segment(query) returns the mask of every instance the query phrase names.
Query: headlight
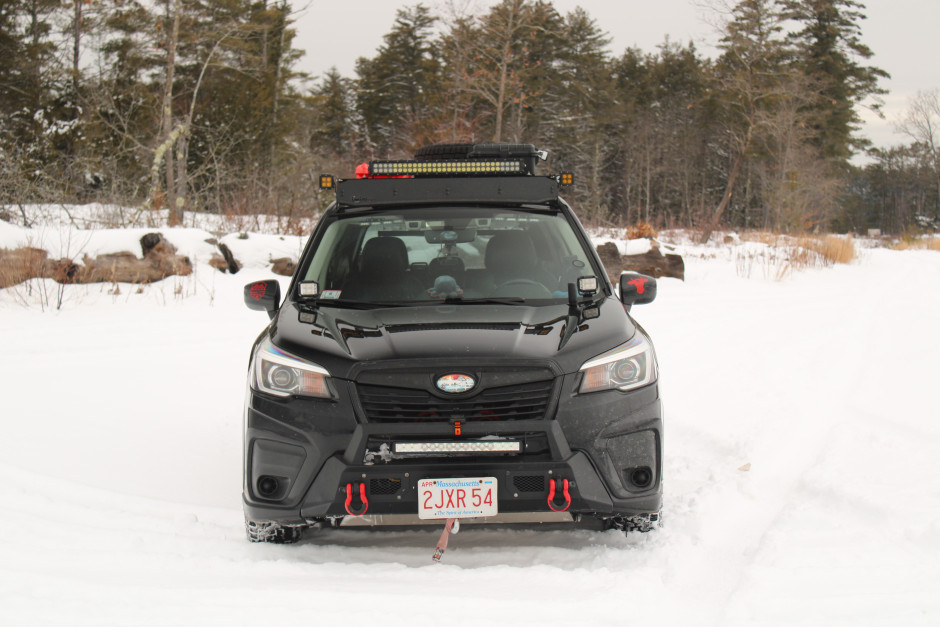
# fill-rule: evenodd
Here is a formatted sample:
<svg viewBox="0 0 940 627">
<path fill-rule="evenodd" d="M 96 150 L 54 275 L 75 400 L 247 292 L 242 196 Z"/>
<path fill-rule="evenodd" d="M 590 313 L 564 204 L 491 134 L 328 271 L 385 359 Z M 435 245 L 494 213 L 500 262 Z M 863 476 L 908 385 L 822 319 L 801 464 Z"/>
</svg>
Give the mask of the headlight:
<svg viewBox="0 0 940 627">
<path fill-rule="evenodd" d="M 615 389 L 624 391 L 641 387 L 656 381 L 657 367 L 655 353 L 652 346 L 639 331 L 632 340 L 586 362 L 581 368 L 584 373 L 579 392 L 584 393 Z"/>
<path fill-rule="evenodd" d="M 253 389 L 281 397 L 302 396 L 321 398 L 334 398 L 328 383 L 329 375 L 327 370 L 316 364 L 304 360 L 279 349 L 272 344 L 266 337 L 259 345 L 255 353 L 252 366 L 251 383 Z"/>
</svg>

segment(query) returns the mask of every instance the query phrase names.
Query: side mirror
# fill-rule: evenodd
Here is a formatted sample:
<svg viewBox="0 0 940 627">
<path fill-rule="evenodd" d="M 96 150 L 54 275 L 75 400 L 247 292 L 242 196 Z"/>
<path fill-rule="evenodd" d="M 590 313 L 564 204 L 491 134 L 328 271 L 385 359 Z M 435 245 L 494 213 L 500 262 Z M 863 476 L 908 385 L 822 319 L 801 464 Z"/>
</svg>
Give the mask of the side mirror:
<svg viewBox="0 0 940 627">
<path fill-rule="evenodd" d="M 654 301 L 657 293 L 657 284 L 655 278 L 633 272 L 627 272 L 620 275 L 620 299 L 624 306 L 628 309 L 635 304 L 646 304 Z"/>
<path fill-rule="evenodd" d="M 281 301 L 280 286 L 278 280 L 264 280 L 254 282 L 246 285 L 244 289 L 244 297 L 245 303 L 250 309 L 257 310 L 266 311 L 271 319 L 273 319 Z"/>
</svg>

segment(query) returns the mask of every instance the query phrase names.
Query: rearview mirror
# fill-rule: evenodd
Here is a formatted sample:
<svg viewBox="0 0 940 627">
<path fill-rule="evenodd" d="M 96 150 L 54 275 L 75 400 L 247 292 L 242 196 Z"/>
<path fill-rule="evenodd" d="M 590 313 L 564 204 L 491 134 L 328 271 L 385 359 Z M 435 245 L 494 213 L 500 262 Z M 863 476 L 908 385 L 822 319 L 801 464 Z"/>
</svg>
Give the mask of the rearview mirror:
<svg viewBox="0 0 940 627">
<path fill-rule="evenodd" d="M 424 237 L 427 243 L 432 244 L 453 244 L 468 243 L 474 241 L 476 237 L 476 230 L 472 229 L 467 229 L 453 230 L 450 229 L 446 230 L 428 230 L 424 232 Z"/>
<path fill-rule="evenodd" d="M 627 272 L 620 275 L 620 297 L 621 301 L 628 311 L 633 304 L 646 304 L 654 301 L 657 293 L 657 283 L 655 278 L 633 272 Z"/>
<path fill-rule="evenodd" d="M 250 309 L 257 310 L 266 311 L 272 320 L 279 306 L 281 298 L 280 289 L 280 283 L 276 280 L 264 280 L 254 282 L 246 285 L 244 289 L 244 297 L 245 303 Z"/>
</svg>

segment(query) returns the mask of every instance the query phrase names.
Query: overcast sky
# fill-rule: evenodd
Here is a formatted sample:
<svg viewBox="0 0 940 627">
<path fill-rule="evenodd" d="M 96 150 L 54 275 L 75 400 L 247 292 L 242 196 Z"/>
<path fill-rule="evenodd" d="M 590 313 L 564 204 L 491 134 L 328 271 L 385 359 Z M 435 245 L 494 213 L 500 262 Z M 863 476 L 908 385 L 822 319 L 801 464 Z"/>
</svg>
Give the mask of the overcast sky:
<svg viewBox="0 0 940 627">
<path fill-rule="evenodd" d="M 883 98 L 886 121 L 865 110 L 860 112 L 865 122 L 863 133 L 879 146 L 907 143 L 906 139 L 893 131 L 892 122 L 905 110 L 908 99 L 918 91 L 940 87 L 940 0 L 863 0 L 868 18 L 862 24 L 863 41 L 876 53 L 871 63 L 889 72 L 892 78 L 882 84 L 891 92 Z M 335 65 L 343 76 L 353 77 L 357 57 L 373 55 L 391 26 L 397 9 L 417 2 L 395 2 L 387 0 L 292 0 L 295 10 L 307 5 L 298 17 L 296 47 L 307 52 L 296 67 L 316 77 Z M 713 55 L 718 37 L 715 29 L 716 13 L 705 8 L 710 0 L 554 0 L 553 5 L 563 15 L 577 6 L 582 6 L 611 37 L 610 52 L 617 56 L 631 45 L 650 52 L 666 38 L 683 43 L 692 40 L 703 54 Z M 457 4 L 471 3 L 482 10 L 496 3 L 492 0 L 451 0 Z M 442 11 L 447 3 L 440 0 L 425 0 L 423 4 Z"/>
</svg>

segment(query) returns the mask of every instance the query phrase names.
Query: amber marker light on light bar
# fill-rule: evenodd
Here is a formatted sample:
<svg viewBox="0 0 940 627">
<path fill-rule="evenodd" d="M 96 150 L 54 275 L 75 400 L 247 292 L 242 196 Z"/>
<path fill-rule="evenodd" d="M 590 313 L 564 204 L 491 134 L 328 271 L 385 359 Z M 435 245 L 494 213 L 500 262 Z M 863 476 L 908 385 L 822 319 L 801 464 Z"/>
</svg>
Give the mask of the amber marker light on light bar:
<svg viewBox="0 0 940 627">
<path fill-rule="evenodd" d="M 463 441 L 455 442 L 393 442 L 393 452 L 397 454 L 420 454 L 425 455 L 430 454 L 475 453 L 521 453 L 521 442 L 517 441 Z"/>
<path fill-rule="evenodd" d="M 559 175 L 558 179 L 560 185 L 565 186 L 570 186 L 574 184 L 574 177 L 573 173 L 564 172 Z"/>
<path fill-rule="evenodd" d="M 524 162 L 517 160 L 465 160 L 463 161 L 375 161 L 370 164 L 370 172 L 371 176 L 434 175 L 473 175 L 526 174 L 526 168 Z"/>
<path fill-rule="evenodd" d="M 319 189 L 333 189 L 335 186 L 335 180 L 333 175 L 325 174 L 321 174 L 319 177 Z"/>
</svg>

